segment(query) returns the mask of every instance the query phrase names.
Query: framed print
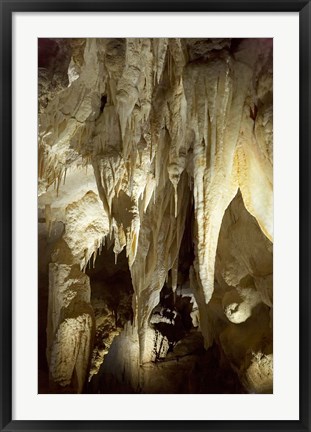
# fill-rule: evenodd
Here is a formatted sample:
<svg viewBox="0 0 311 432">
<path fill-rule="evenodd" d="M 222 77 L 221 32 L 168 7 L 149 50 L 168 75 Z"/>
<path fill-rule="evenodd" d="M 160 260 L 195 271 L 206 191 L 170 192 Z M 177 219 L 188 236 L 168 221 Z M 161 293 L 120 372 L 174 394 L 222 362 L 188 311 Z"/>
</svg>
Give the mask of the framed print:
<svg viewBox="0 0 311 432">
<path fill-rule="evenodd" d="M 55 2 L 1 1 L 1 265 L 1 430 L 310 430 L 310 362 L 309 229 L 310 1 L 205 1 L 199 2 Z"/>
</svg>

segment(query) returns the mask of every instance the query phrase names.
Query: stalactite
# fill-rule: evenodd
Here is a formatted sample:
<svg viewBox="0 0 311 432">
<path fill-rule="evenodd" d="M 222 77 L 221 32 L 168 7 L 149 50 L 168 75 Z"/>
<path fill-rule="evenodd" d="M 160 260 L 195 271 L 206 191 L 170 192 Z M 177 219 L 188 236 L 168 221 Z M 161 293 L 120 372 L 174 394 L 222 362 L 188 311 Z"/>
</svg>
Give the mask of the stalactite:
<svg viewBox="0 0 311 432">
<path fill-rule="evenodd" d="M 178 266 L 178 257 L 177 257 L 174 262 L 172 269 L 172 289 L 175 294 L 177 287 Z"/>
</svg>

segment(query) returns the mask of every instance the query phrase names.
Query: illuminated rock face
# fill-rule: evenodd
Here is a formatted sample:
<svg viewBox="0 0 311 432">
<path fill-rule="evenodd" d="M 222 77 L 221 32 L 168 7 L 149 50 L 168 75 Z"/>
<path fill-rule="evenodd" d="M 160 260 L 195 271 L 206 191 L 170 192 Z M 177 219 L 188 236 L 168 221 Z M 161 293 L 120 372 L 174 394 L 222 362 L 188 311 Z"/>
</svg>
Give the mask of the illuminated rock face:
<svg viewBox="0 0 311 432">
<path fill-rule="evenodd" d="M 50 381 L 65 391 L 82 391 L 89 370 L 95 331 L 95 322 L 91 304 L 91 287 L 85 271 L 89 261 L 95 262 L 104 242 L 112 243 L 116 261 L 119 254 L 125 249 L 133 286 L 133 320 L 112 343 L 104 369 L 113 357 L 117 376 L 121 370 L 131 388 L 152 392 L 152 384 L 142 388 L 140 367 L 153 361 L 154 331 L 150 322 L 152 312 L 159 302 L 160 292 L 167 281 L 176 296 L 180 287 L 184 232 L 189 229 L 189 209 L 193 209 L 192 241 L 195 257 L 185 278 L 197 308 L 191 312 L 192 320 L 203 336 L 205 350 L 217 343 L 247 390 L 253 392 L 272 391 L 272 250 L 273 230 L 272 138 L 272 41 L 264 39 L 237 40 L 223 39 L 130 39 L 93 39 L 41 40 L 39 54 L 39 208 L 42 238 L 48 238 L 49 248 L 42 259 L 49 264 L 49 290 L 47 332 L 47 353 Z"/>
</svg>

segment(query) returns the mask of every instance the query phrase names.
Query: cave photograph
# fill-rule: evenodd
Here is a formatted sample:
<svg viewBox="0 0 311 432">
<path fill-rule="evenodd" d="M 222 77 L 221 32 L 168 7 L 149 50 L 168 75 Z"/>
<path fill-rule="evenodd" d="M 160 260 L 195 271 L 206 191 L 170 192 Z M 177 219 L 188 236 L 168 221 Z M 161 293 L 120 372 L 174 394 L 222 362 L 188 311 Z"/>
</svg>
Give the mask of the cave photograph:
<svg viewBox="0 0 311 432">
<path fill-rule="evenodd" d="M 38 38 L 38 394 L 273 394 L 273 40 L 261 38 L 70 38 Z"/>
</svg>

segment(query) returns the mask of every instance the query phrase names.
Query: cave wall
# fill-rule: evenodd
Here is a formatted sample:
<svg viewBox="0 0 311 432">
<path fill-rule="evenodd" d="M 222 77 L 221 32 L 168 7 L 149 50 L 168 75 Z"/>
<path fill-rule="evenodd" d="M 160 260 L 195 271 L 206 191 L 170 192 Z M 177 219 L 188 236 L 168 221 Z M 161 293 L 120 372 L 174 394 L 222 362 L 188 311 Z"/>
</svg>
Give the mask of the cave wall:
<svg viewBox="0 0 311 432">
<path fill-rule="evenodd" d="M 239 192 L 230 204 L 225 213 L 220 231 L 215 264 L 215 288 L 211 300 L 206 306 L 205 317 L 209 325 L 209 331 L 220 346 L 233 368 L 238 374 L 245 387 L 252 393 L 272 392 L 273 386 L 273 282 L 272 274 L 273 270 L 273 246 L 269 239 L 263 234 L 257 221 L 245 208 L 241 193 Z"/>
<path fill-rule="evenodd" d="M 127 326 L 121 339 L 133 337 L 136 341 L 127 361 L 136 365 L 127 369 L 129 375 L 137 375 L 140 366 L 150 361 L 151 330 L 148 321 L 170 271 L 174 291 L 178 284 L 178 261 L 189 205 L 194 204 L 194 262 L 191 270 L 190 283 L 198 305 L 200 326 L 206 350 L 217 340 L 251 392 L 271 388 L 272 351 L 267 338 L 271 341 L 273 208 L 272 167 L 272 41 L 268 39 L 90 39 L 39 40 L 39 219 L 45 223 L 51 251 L 48 257 L 49 290 L 47 328 L 47 353 L 50 381 L 57 385 L 58 391 L 82 391 L 89 367 L 95 330 L 94 314 L 90 299 L 90 285 L 85 270 L 90 260 L 95 260 L 105 241 L 112 241 L 115 257 L 125 249 L 133 285 L 133 323 Z M 64 228 L 60 237 L 51 242 L 51 232 L 60 222 Z M 248 333 L 257 333 L 258 343 L 246 348 Z M 234 337 L 244 346 L 236 353 L 229 342 Z M 261 362 L 270 373 L 270 381 L 265 374 L 261 378 Z"/>
</svg>

